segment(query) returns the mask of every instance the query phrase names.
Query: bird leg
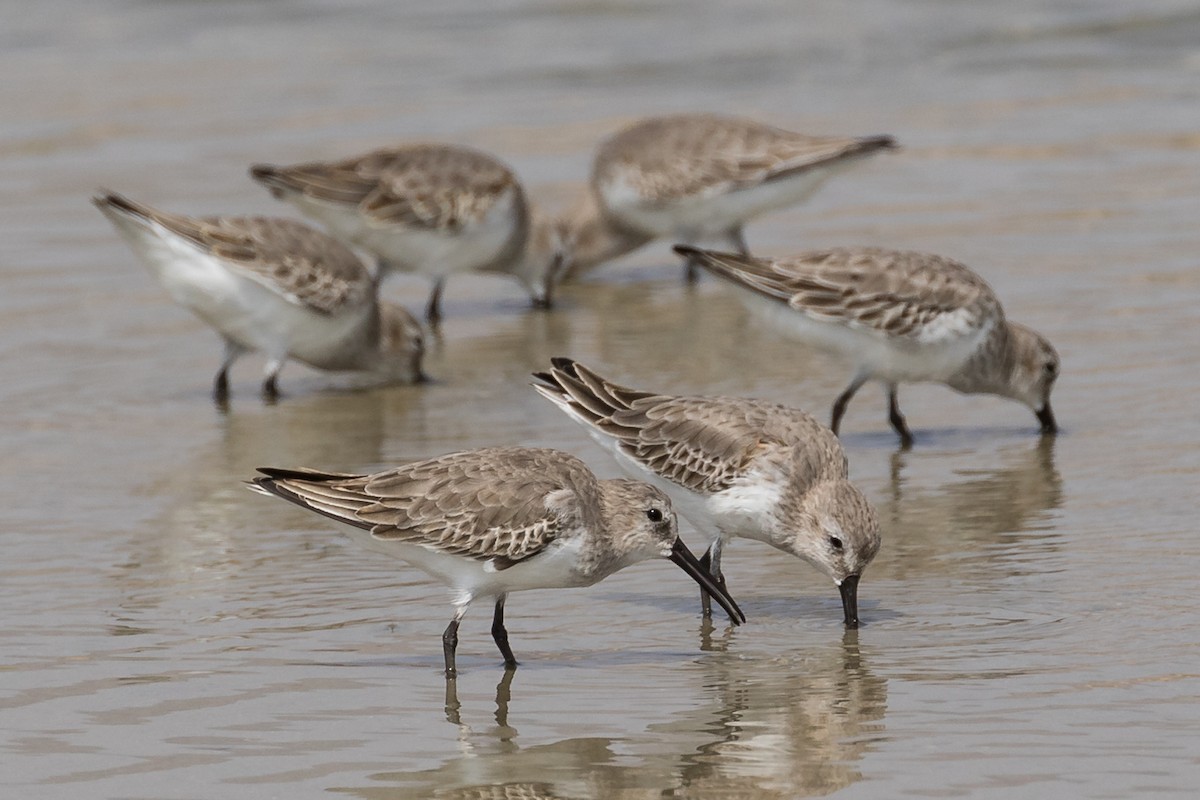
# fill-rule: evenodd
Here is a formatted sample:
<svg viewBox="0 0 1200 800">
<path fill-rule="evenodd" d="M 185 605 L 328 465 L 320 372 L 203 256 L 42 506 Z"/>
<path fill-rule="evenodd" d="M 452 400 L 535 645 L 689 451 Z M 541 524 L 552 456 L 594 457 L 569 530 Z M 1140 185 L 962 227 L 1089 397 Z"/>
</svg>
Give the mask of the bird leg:
<svg viewBox="0 0 1200 800">
<path fill-rule="evenodd" d="M 214 402 L 221 406 L 225 406 L 228 402 L 229 390 L 228 371 L 236 360 L 245 352 L 244 348 L 226 337 L 224 341 L 224 357 L 220 368 L 214 379 L 213 390 L 213 396 Z"/>
<path fill-rule="evenodd" d="M 900 436 L 902 449 L 911 449 L 913 442 L 913 436 L 899 407 L 897 389 L 897 384 L 889 384 L 889 422 Z"/>
<path fill-rule="evenodd" d="M 510 669 L 516 667 L 518 663 L 509 645 L 508 634 L 504 624 L 504 608 L 506 595 L 499 595 L 495 605 L 495 610 L 491 632 L 494 640 L 505 660 L 506 667 Z"/>
<path fill-rule="evenodd" d="M 462 618 L 466 610 L 466 605 L 459 608 L 442 635 L 445 670 L 445 674 L 448 679 L 455 678 L 457 674 L 455 660 L 455 655 L 458 642 L 458 629 Z"/>
<path fill-rule="evenodd" d="M 865 375 L 857 375 L 849 385 L 835 401 L 832 410 L 832 418 L 830 428 L 836 436 L 839 432 L 839 427 L 849 402 L 858 390 L 863 386 L 867 379 Z"/>
<path fill-rule="evenodd" d="M 215 378 L 213 389 L 213 398 L 215 403 L 219 406 L 225 406 L 228 404 L 229 390 L 227 370 L 226 366 L 222 366 Z"/>
<path fill-rule="evenodd" d="M 285 362 L 285 358 L 272 358 L 268 360 L 265 369 L 265 378 L 261 390 L 263 400 L 269 404 L 278 400 L 279 396 L 277 381 L 278 376 Z"/>
<path fill-rule="evenodd" d="M 715 583 L 723 589 L 725 586 L 725 580 L 721 571 L 720 564 L 721 547 L 719 541 L 713 543 L 698 561 L 701 567 L 712 576 Z M 711 601 L 710 595 L 702 587 L 701 592 L 702 616 L 706 618 L 712 618 Z"/>
<path fill-rule="evenodd" d="M 428 301 L 425 311 L 425 317 L 431 326 L 435 326 L 439 324 L 441 320 L 441 299 L 445 281 L 445 278 L 439 278 L 435 282 Z"/>
</svg>

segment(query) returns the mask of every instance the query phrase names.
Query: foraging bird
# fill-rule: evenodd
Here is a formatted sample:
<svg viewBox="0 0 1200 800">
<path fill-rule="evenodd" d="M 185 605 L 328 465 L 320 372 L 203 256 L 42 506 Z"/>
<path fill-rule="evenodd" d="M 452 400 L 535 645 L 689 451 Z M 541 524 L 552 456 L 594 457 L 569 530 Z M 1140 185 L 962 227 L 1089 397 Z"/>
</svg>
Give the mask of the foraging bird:
<svg viewBox="0 0 1200 800">
<path fill-rule="evenodd" d="M 290 357 L 322 370 L 366 372 L 389 382 L 423 382 L 422 364 L 424 347 L 420 324 L 402 307 L 378 300 L 376 282 L 359 258 L 337 240 L 294 220 L 263 217 L 194 217 L 165 213 L 112 192 L 103 192 L 92 199 L 177 303 L 189 309 L 223 336 L 225 356 L 214 381 L 213 394 L 219 403 L 228 399 L 228 370 L 243 353 L 262 350 L 268 358 L 261 391 L 268 399 L 278 396 L 277 376 Z"/>
<path fill-rule="evenodd" d="M 724 589 L 716 585 L 679 538 L 669 497 L 645 483 L 627 480 L 598 480 L 582 461 L 559 450 L 503 447 L 453 453 L 369 475 L 347 475 L 304 470 L 260 468 L 264 476 L 254 479 L 251 486 L 347 525 L 352 538 L 372 550 L 407 561 L 448 585 L 454 594 L 455 613 L 442 638 L 446 676 L 454 677 L 459 625 L 472 601 L 483 597 L 494 602 L 493 637 L 509 668 L 517 665 L 503 620 L 508 593 L 529 589 L 589 586 L 629 565 L 652 558 L 667 558 L 682 568 L 721 604 L 735 625 L 746 619 Z"/>
<path fill-rule="evenodd" d="M 938 255 L 864 247 L 811 251 L 788 257 L 761 258 L 676 245 L 675 252 L 734 286 L 753 312 L 766 317 L 792 335 L 842 356 L 856 367 L 853 379 L 833 404 L 831 427 L 836 434 L 850 399 L 867 380 L 881 380 L 888 388 L 889 420 L 907 449 L 914 440 L 898 405 L 898 385 L 903 382 L 939 382 L 965 394 L 987 393 L 1019 401 L 1034 411 L 1044 436 L 1058 432 L 1049 397 L 1059 373 L 1059 356 L 1046 338 L 1024 326 L 1008 321 L 992 289 L 980 276 L 958 262 Z"/>
<path fill-rule="evenodd" d="M 568 275 L 576 275 L 661 237 L 692 245 L 707 240 L 722 240 L 741 253 L 749 253 L 743 233 L 744 224 L 765 213 L 803 203 L 831 176 L 875 153 L 897 147 L 891 136 L 841 137 L 811 136 L 736 117 L 696 113 L 646 118 L 608 138 L 599 146 L 593 164 L 588 197 L 560 222 Z M 689 266 L 688 277 L 694 279 L 695 273 Z"/>
<path fill-rule="evenodd" d="M 550 307 L 561 254 L 555 224 L 532 211 L 521 183 L 511 169 L 487 153 L 461 146 L 434 143 L 402 145 L 336 161 L 304 163 L 291 166 L 253 165 L 249 174 L 279 199 L 285 200 L 344 240 L 376 255 L 382 275 L 392 271 L 414 272 L 427 278 L 433 285 L 426 308 L 426 319 L 436 324 L 441 318 L 441 298 L 445 281 L 452 275 L 470 270 L 508 274 L 523 284 L 536 307 Z"/>
<path fill-rule="evenodd" d="M 862 493 L 849 481 L 846 458 L 836 436 L 803 411 L 761 401 L 728 397 L 674 396 L 622 387 L 578 362 L 555 357 L 551 370 L 535 374 L 534 388 L 581 425 L 628 473 L 665 491 L 680 510 L 710 541 L 702 560 L 720 587 L 726 584 L 721 568 L 722 549 L 734 536 L 759 540 L 810 563 L 838 585 L 846 627 L 858 627 L 857 590 L 863 571 L 877 553 L 881 539 L 876 514 Z M 705 613 L 710 613 L 708 599 L 702 595 Z"/>
</svg>

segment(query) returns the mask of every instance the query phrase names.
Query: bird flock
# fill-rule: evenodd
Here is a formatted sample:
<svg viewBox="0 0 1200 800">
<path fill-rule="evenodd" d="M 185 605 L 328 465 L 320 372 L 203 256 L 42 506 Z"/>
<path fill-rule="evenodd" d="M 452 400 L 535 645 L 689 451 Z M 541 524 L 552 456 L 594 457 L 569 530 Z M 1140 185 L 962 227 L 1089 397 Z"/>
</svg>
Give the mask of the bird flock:
<svg viewBox="0 0 1200 800">
<path fill-rule="evenodd" d="M 747 618 L 728 590 L 721 554 L 735 537 L 758 540 L 809 563 L 838 587 L 845 627 L 859 626 L 858 584 L 882 542 L 877 514 L 850 478 L 838 431 L 852 397 L 869 380 L 887 388 L 888 420 L 906 449 L 915 441 L 898 402 L 900 383 L 936 382 L 965 394 L 986 393 L 1018 401 L 1035 413 L 1043 436 L 1058 432 L 1049 397 L 1059 373 L 1059 357 L 1045 337 L 1008 319 L 989 285 L 966 266 L 942 255 L 850 246 L 770 258 L 750 253 L 743 227 L 761 214 L 801 203 L 837 172 L 897 145 L 889 136 L 839 137 L 800 134 L 746 119 L 707 113 L 645 118 L 599 143 L 586 188 L 575 205 L 556 217 L 535 208 L 513 170 L 486 152 L 447 143 L 405 144 L 333 161 L 249 167 L 251 178 L 327 231 L 284 217 L 194 217 L 161 211 L 111 191 L 100 191 L 92 200 L 173 298 L 221 334 L 225 352 L 211 390 L 219 405 L 229 402 L 229 370 L 242 354 L 256 350 L 266 356 L 262 395 L 276 400 L 279 372 L 290 358 L 322 370 L 360 372 L 383 383 L 423 382 L 424 327 L 408 310 L 380 299 L 379 286 L 393 272 L 416 273 L 431 283 L 423 315 L 430 330 L 443 323 L 442 299 L 449 277 L 487 271 L 508 275 L 524 286 L 535 309 L 553 306 L 556 287 L 659 238 L 672 242 L 689 281 L 706 272 L 728 286 L 752 313 L 788 336 L 836 355 L 853 377 L 833 402 L 828 426 L 802 410 L 742 397 L 683 396 L 622 385 L 566 355 L 533 374 L 533 387 L 596 440 L 630 478 L 600 481 L 580 459 L 560 451 L 515 445 L 458 452 L 364 476 L 264 466 L 249 487 L 331 518 L 365 547 L 408 562 L 450 587 L 455 612 L 442 637 L 445 675 L 455 677 L 459 625 L 473 600 L 493 605 L 492 635 L 508 669 L 517 666 L 503 618 L 508 593 L 529 589 L 588 586 L 631 564 L 656 557 L 671 560 L 699 585 L 704 616 L 715 600 L 735 626 Z M 678 535 L 678 511 L 708 542 L 703 556 L 696 559 Z"/>
</svg>

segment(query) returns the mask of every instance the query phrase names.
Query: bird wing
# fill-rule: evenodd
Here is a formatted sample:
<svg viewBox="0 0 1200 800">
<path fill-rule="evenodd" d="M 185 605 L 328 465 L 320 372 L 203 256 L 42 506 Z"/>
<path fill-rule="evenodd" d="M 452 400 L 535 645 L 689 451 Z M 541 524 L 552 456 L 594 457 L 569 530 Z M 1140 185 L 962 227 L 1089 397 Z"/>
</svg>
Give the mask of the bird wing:
<svg viewBox="0 0 1200 800">
<path fill-rule="evenodd" d="M 712 115 L 681 115 L 650 119 L 631 127 L 608 140 L 598 151 L 596 177 L 602 182 L 618 177 L 633 187 L 644 205 L 661 206 L 686 197 L 715 196 L 895 146 L 893 138 L 886 136 L 854 137 L 809 136 L 738 118 Z"/>
<path fill-rule="evenodd" d="M 261 489 L 339 521 L 370 531 L 377 540 L 408 542 L 443 552 L 493 562 L 500 570 L 536 555 L 583 523 L 584 506 L 594 505 L 598 491 L 595 479 L 580 460 L 552 451 L 518 447 L 456 453 L 370 475 L 350 476 L 261 468 L 264 475 L 252 482 Z"/>
<path fill-rule="evenodd" d="M 163 212 L 113 192 L 102 192 L 92 201 L 106 213 L 134 220 L 140 227 L 153 231 L 163 231 L 219 259 L 231 270 L 256 282 L 290 302 L 322 314 L 333 314 L 343 307 L 361 304 L 372 296 L 375 288 L 370 273 L 354 253 L 335 239 L 302 223 L 282 218 L 256 217 L 194 217 Z"/>
<path fill-rule="evenodd" d="M 453 232 L 482 219 L 507 192 L 516 192 L 524 204 L 524 195 L 518 180 L 509 168 L 488 154 L 465 147 L 440 144 L 413 144 L 400 147 L 380 150 L 334 162 L 316 162 L 285 167 L 257 165 L 250 171 L 255 178 L 268 185 L 276 184 L 329 203 L 355 209 L 379 225 L 399 225 L 419 229 Z"/>
<path fill-rule="evenodd" d="M 765 448 L 786 447 L 815 435 L 821 425 L 802 412 L 754 400 L 714 397 L 677 397 L 638 391 L 614 384 L 582 364 L 563 358 L 556 358 L 550 371 L 536 374 L 538 391 L 582 424 L 614 441 L 621 452 L 653 474 L 699 493 L 721 492 L 746 472 L 748 463 Z"/>
<path fill-rule="evenodd" d="M 958 262 L 938 255 L 873 248 L 841 248 L 808 252 L 784 258 L 765 259 L 680 246 L 674 249 L 718 276 L 758 294 L 779 301 L 816 320 L 835 323 L 881 335 L 925 343 L 971 334 L 1003 313 L 992 291 L 982 278 Z"/>
</svg>

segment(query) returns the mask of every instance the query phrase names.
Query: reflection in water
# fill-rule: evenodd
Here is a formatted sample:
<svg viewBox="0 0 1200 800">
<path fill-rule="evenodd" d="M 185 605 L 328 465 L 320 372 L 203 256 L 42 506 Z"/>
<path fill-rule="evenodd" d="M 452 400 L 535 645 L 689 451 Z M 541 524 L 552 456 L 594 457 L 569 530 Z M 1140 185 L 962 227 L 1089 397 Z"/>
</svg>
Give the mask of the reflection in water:
<svg viewBox="0 0 1200 800">
<path fill-rule="evenodd" d="M 1010 574 L 1020 574 L 1025 568 L 1047 569 L 1048 562 L 1034 555 L 1056 549 L 1061 534 L 1053 529 L 1051 512 L 1063 505 L 1063 481 L 1054 463 L 1055 437 L 1042 437 L 1033 444 L 1023 442 L 1002 448 L 993 455 L 978 453 L 971 457 L 990 466 L 956 470 L 953 478 L 930 490 L 926 479 L 910 479 L 906 474 L 920 456 L 917 451 L 898 451 L 892 454 L 888 495 L 877 506 L 886 533 L 885 547 L 887 554 L 872 571 L 894 579 L 926 576 L 937 570 L 995 569 L 995 559 L 1003 559 Z M 966 558 L 972 555 L 985 555 L 986 559 Z"/>
<path fill-rule="evenodd" d="M 495 728 L 482 734 L 462 722 L 455 681 L 447 682 L 446 719 L 460 730 L 461 755 L 429 771 L 372 774 L 370 786 L 334 789 L 360 798 L 457 798 L 492 797 L 585 798 L 659 798 L 667 796 L 740 798 L 789 798 L 824 795 L 860 780 L 858 764 L 880 734 L 887 701 L 887 680 L 871 672 L 855 630 L 847 630 L 841 640 L 795 656 L 748 660 L 735 655 L 716 655 L 688 669 L 711 700 L 664 723 L 651 725 L 646 733 L 621 739 L 597 737 L 570 738 L 543 745 L 520 747 L 508 717 L 514 671 L 506 672 L 496 689 Z"/>
<path fill-rule="evenodd" d="M 716 738 L 683 758 L 682 785 L 689 789 L 688 796 L 782 798 L 823 795 L 847 786 L 862 778 L 857 765 L 882 730 L 887 698 L 887 679 L 874 674 L 867 665 L 856 629 L 845 630 L 841 642 L 827 645 L 798 658 L 780 658 L 754 663 L 739 659 L 714 659 L 706 682 L 720 697 L 716 712 L 706 727 Z"/>
<path fill-rule="evenodd" d="M 509 743 L 516 737 L 517 731 L 508 725 L 508 710 L 511 697 L 511 685 L 516 672 L 515 667 L 506 666 L 502 677 L 496 688 L 496 709 L 494 717 L 496 722 L 496 737 L 500 742 Z M 445 696 L 445 712 L 446 720 L 460 729 L 460 742 L 467 742 L 472 732 L 470 726 L 463 722 L 461 716 L 461 704 L 458 698 L 456 678 L 451 677 L 446 679 Z"/>
<path fill-rule="evenodd" d="M 249 581 L 235 589 L 222 585 L 240 581 L 261 560 L 277 556 L 265 548 L 272 538 L 263 536 L 259 502 L 243 485 L 259 465 L 320 465 L 334 471 L 378 462 L 389 419 L 397 415 L 389 406 L 406 401 L 416 387 L 398 387 L 394 389 L 357 392 L 321 392 L 295 397 L 270 407 L 236 407 L 221 419 L 221 437 L 212 445 L 182 459 L 141 491 L 172 498 L 160 515 L 137 527 L 128 540 L 129 557 L 112 572 L 126 599 L 120 606 L 126 610 L 153 607 L 168 598 L 201 593 L 221 597 L 230 610 L 248 602 L 250 614 L 271 596 L 271 588 Z"/>
</svg>

